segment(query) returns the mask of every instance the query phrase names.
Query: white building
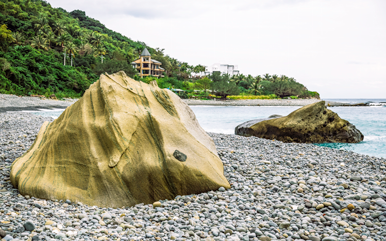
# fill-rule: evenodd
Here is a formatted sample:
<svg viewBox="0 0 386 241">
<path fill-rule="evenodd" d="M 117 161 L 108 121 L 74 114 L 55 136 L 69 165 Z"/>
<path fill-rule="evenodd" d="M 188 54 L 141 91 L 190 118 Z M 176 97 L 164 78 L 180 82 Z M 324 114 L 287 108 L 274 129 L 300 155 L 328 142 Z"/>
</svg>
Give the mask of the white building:
<svg viewBox="0 0 386 241">
<path fill-rule="evenodd" d="M 205 72 L 196 73 L 192 73 L 193 76 L 199 76 L 201 77 L 209 75 L 216 71 L 220 71 L 222 75 L 223 74 L 229 74 L 230 76 L 237 75 L 240 73 L 238 69 L 238 65 L 235 65 L 223 64 L 216 63 L 212 65 L 208 67 L 209 66 L 205 66 Z"/>
<path fill-rule="evenodd" d="M 215 71 L 220 71 L 222 75 L 223 74 L 228 74 L 231 76 L 239 74 L 238 65 L 235 65 L 223 64 L 216 63 L 206 69 L 206 73 L 212 74 Z"/>
</svg>

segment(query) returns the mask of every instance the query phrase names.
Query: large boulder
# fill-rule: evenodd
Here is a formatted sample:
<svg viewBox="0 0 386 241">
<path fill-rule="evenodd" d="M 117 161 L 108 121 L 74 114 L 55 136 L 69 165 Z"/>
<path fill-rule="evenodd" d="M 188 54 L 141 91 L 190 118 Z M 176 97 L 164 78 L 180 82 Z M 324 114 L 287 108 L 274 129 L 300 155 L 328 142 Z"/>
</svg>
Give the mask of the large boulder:
<svg viewBox="0 0 386 241">
<path fill-rule="evenodd" d="M 347 121 L 340 118 L 337 114 L 326 108 L 325 101 L 321 101 L 303 107 L 291 113 L 287 116 L 271 119 L 262 119 L 249 121 L 238 125 L 235 129 L 235 134 L 245 136 L 254 136 L 262 138 L 279 140 L 285 142 L 310 143 L 324 143 L 328 142 L 353 143 L 357 143 L 363 140 L 364 136 L 356 127 Z"/>
<path fill-rule="evenodd" d="M 231 188 L 223 173 L 223 165 L 218 155 L 213 141 L 199 125 L 192 110 L 176 95 L 168 90 L 159 88 L 155 82 L 148 84 L 128 78 L 123 72 L 111 75 L 101 75 L 100 79 L 92 85 L 79 100 L 64 111 L 59 118 L 51 123 L 44 123 L 34 143 L 28 151 L 13 163 L 11 171 L 11 180 L 14 187 L 18 188 L 21 194 L 46 199 L 68 200 L 101 207 L 117 207 L 130 206 L 140 203 L 151 203 L 157 200 L 172 199 L 177 195 L 184 195 L 216 190 L 221 187 Z"/>
</svg>

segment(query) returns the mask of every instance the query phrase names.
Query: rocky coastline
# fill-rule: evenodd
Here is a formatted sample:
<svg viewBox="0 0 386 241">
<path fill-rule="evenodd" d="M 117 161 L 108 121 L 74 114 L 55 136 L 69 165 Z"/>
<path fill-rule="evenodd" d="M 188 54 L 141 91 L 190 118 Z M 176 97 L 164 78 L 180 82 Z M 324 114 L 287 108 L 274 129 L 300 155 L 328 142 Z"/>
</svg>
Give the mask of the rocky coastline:
<svg viewBox="0 0 386 241">
<path fill-rule="evenodd" d="M 115 209 L 93 207 L 68 201 L 44 200 L 21 195 L 11 184 L 9 178 L 10 168 L 14 160 L 25 152 L 33 143 L 42 123 L 53 119 L 20 112 L 0 113 L 0 235 L 6 240 L 289 240 L 337 241 L 342 240 L 386 240 L 386 159 L 363 155 L 348 151 L 316 146 L 312 144 L 295 144 L 250 137 L 209 133 L 215 143 L 220 157 L 224 164 L 224 174 L 231 184 L 231 188 L 227 190 L 223 188 L 205 193 L 186 196 L 178 196 L 173 200 L 161 200 L 153 204 L 140 204 L 133 207 L 124 207 Z"/>
</svg>

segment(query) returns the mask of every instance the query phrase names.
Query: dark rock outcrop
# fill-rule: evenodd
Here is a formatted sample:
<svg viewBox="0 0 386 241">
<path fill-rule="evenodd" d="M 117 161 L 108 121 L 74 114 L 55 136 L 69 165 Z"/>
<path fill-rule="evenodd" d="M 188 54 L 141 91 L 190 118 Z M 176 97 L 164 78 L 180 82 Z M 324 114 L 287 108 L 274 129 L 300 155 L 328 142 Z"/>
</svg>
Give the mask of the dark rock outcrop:
<svg viewBox="0 0 386 241">
<path fill-rule="evenodd" d="M 333 143 L 337 142 L 344 143 L 357 143 L 363 140 L 364 136 L 356 127 L 347 121 L 340 118 L 337 114 L 326 108 L 324 100 L 316 103 L 305 106 L 291 113 L 287 116 L 273 119 L 264 119 L 252 120 L 238 125 L 235 129 L 235 134 L 245 136 L 254 136 L 267 139 L 273 139 L 285 142 L 310 143 Z"/>
</svg>

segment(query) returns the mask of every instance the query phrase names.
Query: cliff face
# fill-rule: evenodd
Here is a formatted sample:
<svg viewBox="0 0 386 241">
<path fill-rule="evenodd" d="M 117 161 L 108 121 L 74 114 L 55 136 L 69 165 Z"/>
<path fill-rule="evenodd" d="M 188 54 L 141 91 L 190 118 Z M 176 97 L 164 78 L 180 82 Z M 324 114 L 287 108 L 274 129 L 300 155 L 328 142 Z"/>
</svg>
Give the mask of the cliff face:
<svg viewBox="0 0 386 241">
<path fill-rule="evenodd" d="M 356 127 L 347 121 L 341 118 L 335 113 L 325 107 L 325 101 L 321 101 L 316 103 L 305 106 L 295 111 L 284 117 L 265 120 L 252 120 L 239 125 L 235 129 L 235 134 L 246 136 L 255 136 L 268 139 L 274 139 L 285 142 L 312 143 L 341 142 L 339 143 L 357 143 L 363 140 L 364 136 Z"/>
<path fill-rule="evenodd" d="M 21 157 L 14 162 L 11 171 L 11 182 L 22 194 L 47 199 L 69 200 L 102 207 L 115 207 L 130 206 L 140 203 L 151 203 L 157 200 L 172 199 L 177 195 L 193 194 L 217 189 L 220 187 L 231 188 L 223 173 L 223 165 L 217 154 L 213 141 L 199 125 L 192 110 L 171 91 L 158 88 L 156 83 L 147 84 L 135 81 L 121 72 L 111 75 L 104 75 L 87 90 L 82 98 L 64 111 L 60 117 L 51 123 L 46 122 L 41 128 L 33 146 Z"/>
</svg>

